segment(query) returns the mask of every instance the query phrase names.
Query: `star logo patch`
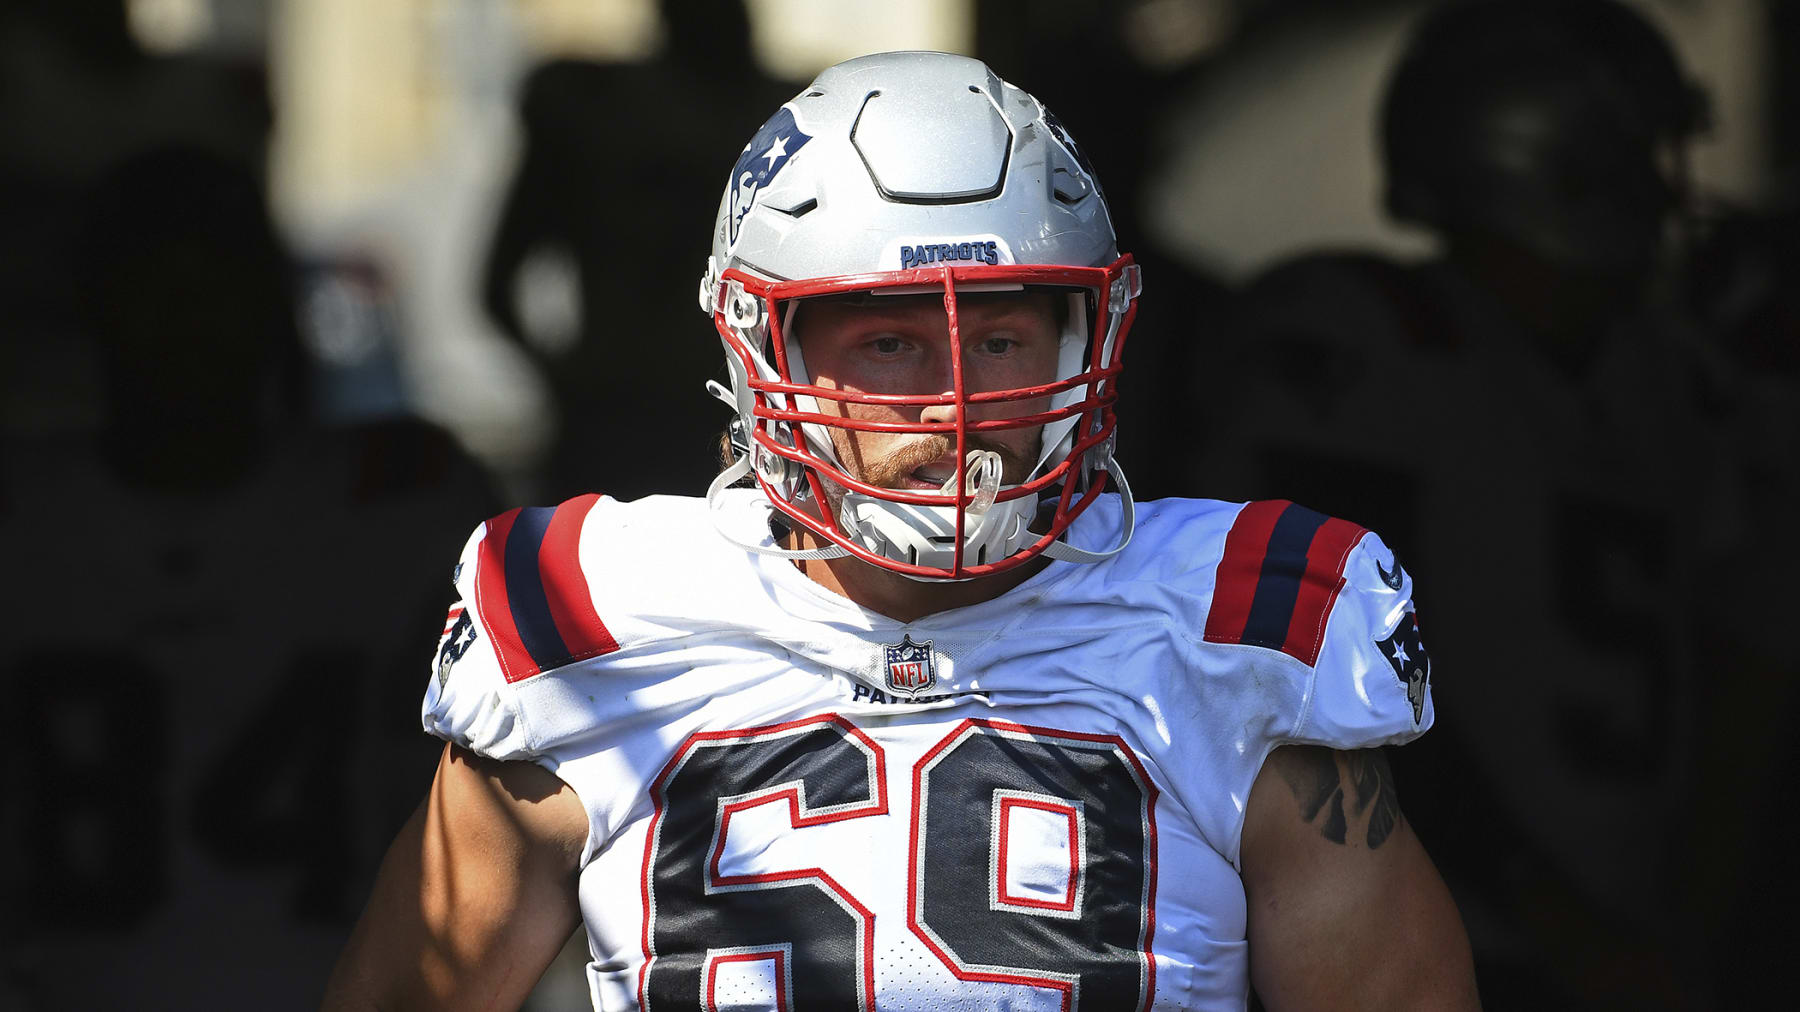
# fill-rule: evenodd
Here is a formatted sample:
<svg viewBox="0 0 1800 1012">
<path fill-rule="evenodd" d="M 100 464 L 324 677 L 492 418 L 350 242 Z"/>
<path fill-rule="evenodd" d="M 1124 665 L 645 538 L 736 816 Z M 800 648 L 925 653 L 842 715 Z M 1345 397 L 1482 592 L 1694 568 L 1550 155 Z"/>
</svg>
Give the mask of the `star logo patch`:
<svg viewBox="0 0 1800 1012">
<path fill-rule="evenodd" d="M 1390 636 L 1377 642 L 1378 647 L 1393 669 L 1395 676 L 1405 688 L 1408 699 L 1412 706 L 1416 725 L 1422 722 L 1423 710 L 1428 691 L 1430 674 L 1430 659 L 1422 642 L 1414 613 L 1407 612 Z"/>
</svg>

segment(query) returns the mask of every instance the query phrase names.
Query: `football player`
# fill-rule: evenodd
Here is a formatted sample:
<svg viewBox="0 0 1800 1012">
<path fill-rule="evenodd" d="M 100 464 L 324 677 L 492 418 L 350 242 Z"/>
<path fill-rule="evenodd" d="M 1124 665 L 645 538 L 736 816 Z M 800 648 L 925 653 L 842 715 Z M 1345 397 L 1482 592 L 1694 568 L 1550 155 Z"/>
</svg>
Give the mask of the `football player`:
<svg viewBox="0 0 1800 1012">
<path fill-rule="evenodd" d="M 424 726 L 449 742 L 429 796 L 395 844 L 332 982 L 329 1007 L 514 1007 L 578 923 L 586 923 L 590 993 L 597 1008 L 940 1009 L 1243 1009 L 1253 985 L 1268 1008 L 1474 1008 L 1477 1000 L 1457 909 L 1400 810 L 1381 746 L 1409 741 L 1433 722 L 1428 669 L 1405 571 L 1372 532 L 1287 502 L 1134 501 L 1113 453 L 1118 370 L 1141 287 L 1087 160 L 1050 112 L 977 61 L 943 53 L 891 53 L 829 68 L 756 132 L 729 176 L 699 297 L 723 341 L 735 458 L 702 497 L 618 501 L 595 495 L 491 519 L 471 536 L 457 575 L 463 604 L 426 687 Z"/>
<path fill-rule="evenodd" d="M 1749 722 L 1777 719 L 1795 660 L 1784 616 L 1793 610 L 1792 478 L 1800 453 L 1754 383 L 1734 374 L 1670 296 L 1699 206 L 1680 169 L 1704 124 L 1705 98 L 1642 7 L 1613 0 L 1482 0 L 1433 6 L 1416 20 L 1387 83 L 1380 137 L 1389 215 L 1434 232 L 1440 253 L 1414 262 L 1343 250 L 1310 251 L 1273 267 L 1246 287 L 1235 322 L 1204 344 L 1205 373 L 1234 379 L 1201 405 L 1193 430 L 1226 435 L 1188 461 L 1190 479 L 1237 498 L 1284 494 L 1376 525 L 1432 588 L 1431 640 L 1437 656 L 1458 658 L 1457 693 L 1442 700 L 1446 728 L 1395 760 L 1411 801 L 1435 815 L 1432 850 L 1473 930 L 1474 953 L 1489 1003 L 1531 1007 L 1728 1008 L 1757 993 L 1755 906 L 1786 922 L 1750 852 L 1755 807 L 1718 788 L 1720 769 L 1749 797 L 1782 779 L 1743 745 L 1782 737 Z"/>
</svg>

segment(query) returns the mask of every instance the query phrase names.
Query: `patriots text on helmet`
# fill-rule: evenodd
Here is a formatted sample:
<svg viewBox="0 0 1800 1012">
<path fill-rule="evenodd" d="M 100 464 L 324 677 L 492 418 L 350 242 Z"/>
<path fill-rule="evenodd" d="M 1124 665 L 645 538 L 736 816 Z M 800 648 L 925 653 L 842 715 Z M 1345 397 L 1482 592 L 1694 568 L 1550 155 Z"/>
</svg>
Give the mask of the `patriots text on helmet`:
<svg viewBox="0 0 1800 1012">
<path fill-rule="evenodd" d="M 904 245 L 900 247 L 901 269 L 908 269 L 928 264 L 955 261 L 968 261 L 993 265 L 1000 263 L 998 243 L 994 241 Z"/>
</svg>

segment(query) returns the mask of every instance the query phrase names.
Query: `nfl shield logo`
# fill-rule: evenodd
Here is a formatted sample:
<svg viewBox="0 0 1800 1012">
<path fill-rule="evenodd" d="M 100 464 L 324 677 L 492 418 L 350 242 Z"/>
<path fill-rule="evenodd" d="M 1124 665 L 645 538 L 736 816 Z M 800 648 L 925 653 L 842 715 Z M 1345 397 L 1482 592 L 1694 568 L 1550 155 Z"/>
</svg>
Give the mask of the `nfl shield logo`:
<svg viewBox="0 0 1800 1012">
<path fill-rule="evenodd" d="M 935 683 L 935 665 L 931 639 L 919 644 L 914 643 L 907 634 L 901 644 L 885 646 L 886 685 L 891 693 L 908 698 L 913 698 L 929 690 Z"/>
</svg>

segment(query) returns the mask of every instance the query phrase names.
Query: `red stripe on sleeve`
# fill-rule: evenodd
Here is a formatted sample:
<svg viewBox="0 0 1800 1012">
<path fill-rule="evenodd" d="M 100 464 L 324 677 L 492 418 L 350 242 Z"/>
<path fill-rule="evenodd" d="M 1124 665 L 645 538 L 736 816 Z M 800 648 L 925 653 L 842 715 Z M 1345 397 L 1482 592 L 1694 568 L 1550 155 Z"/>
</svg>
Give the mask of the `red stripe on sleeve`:
<svg viewBox="0 0 1800 1012">
<path fill-rule="evenodd" d="M 504 559 L 506 542 L 519 511 L 515 509 L 487 521 L 485 535 L 477 551 L 476 591 L 475 604 L 484 628 L 493 644 L 506 680 L 513 683 L 538 673 L 538 668 L 523 644 L 513 619 L 506 588 Z"/>
<path fill-rule="evenodd" d="M 1277 520 L 1291 502 L 1284 500 L 1250 502 L 1240 510 L 1227 536 L 1223 553 L 1216 572 L 1213 601 L 1209 610 L 1204 636 L 1207 642 L 1236 643 L 1241 641 L 1260 577 L 1265 555 Z"/>
<path fill-rule="evenodd" d="M 1343 575 L 1349 553 L 1367 532 L 1365 528 L 1341 519 L 1330 518 L 1318 529 L 1308 549 L 1305 573 L 1302 578 L 1282 650 L 1310 666 L 1315 664 L 1322 646 L 1326 624 L 1335 599 L 1345 582 Z"/>
<path fill-rule="evenodd" d="M 618 645 L 595 611 L 589 586 L 579 561 L 579 538 L 583 522 L 600 495 L 587 494 L 561 504 L 552 515 L 539 551 L 538 564 L 549 609 L 558 632 L 570 653 L 569 660 L 574 661 L 615 651 Z"/>
</svg>

